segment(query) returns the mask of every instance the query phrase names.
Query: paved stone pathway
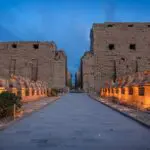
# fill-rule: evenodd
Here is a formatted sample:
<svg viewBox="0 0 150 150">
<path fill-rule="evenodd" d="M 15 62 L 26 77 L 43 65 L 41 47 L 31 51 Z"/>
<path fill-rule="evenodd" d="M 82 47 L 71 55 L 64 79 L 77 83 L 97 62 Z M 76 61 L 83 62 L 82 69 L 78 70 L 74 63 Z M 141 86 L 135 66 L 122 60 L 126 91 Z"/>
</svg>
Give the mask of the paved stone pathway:
<svg viewBox="0 0 150 150">
<path fill-rule="evenodd" d="M 128 118 L 105 106 L 98 102 L 91 99 L 85 94 L 70 94 L 63 97 L 51 105 L 49 105 L 38 112 L 34 113 L 28 117 L 27 117 L 11 126 L 5 130 L 0 132 L 0 150 L 150 150 L 150 130 L 144 127 Z"/>
<path fill-rule="evenodd" d="M 103 104 L 104 104 L 122 113 L 127 116 L 128 116 L 137 121 L 141 123 L 150 128 L 150 112 L 147 111 L 147 112 L 136 109 L 131 108 L 123 105 L 118 104 L 120 103 L 115 103 L 110 100 L 111 99 L 103 98 L 105 99 L 98 97 L 100 96 L 93 95 L 91 95 L 89 96 L 96 100 L 102 103 Z"/>
</svg>

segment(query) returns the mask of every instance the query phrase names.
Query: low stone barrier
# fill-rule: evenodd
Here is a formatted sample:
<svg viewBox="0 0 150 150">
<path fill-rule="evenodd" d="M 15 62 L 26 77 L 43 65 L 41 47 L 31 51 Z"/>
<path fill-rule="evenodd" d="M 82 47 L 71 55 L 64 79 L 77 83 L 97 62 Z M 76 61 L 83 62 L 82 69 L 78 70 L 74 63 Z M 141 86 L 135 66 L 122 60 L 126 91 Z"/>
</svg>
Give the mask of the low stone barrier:
<svg viewBox="0 0 150 150">
<path fill-rule="evenodd" d="M 107 84 L 104 86 L 105 87 L 100 89 L 100 96 L 103 97 L 109 97 L 119 102 L 120 103 L 128 105 L 141 109 L 150 109 L 150 71 L 144 71 L 146 72 L 135 73 L 137 74 L 125 76 L 121 78 L 117 79 L 115 83 L 112 83 L 112 80 L 110 85 L 108 81 Z"/>
<path fill-rule="evenodd" d="M 10 76 L 12 77 L 8 80 L 4 79 L 0 79 L 0 93 L 2 93 L 4 91 L 8 91 L 15 94 L 19 96 L 21 96 L 22 103 L 23 102 L 25 102 L 34 101 L 44 97 L 50 96 L 49 92 L 51 92 L 51 91 L 50 87 L 49 89 L 47 83 L 40 81 L 36 81 L 38 82 L 31 81 L 28 79 L 26 79 L 22 77 L 18 76 L 19 77 L 15 76 Z"/>
</svg>

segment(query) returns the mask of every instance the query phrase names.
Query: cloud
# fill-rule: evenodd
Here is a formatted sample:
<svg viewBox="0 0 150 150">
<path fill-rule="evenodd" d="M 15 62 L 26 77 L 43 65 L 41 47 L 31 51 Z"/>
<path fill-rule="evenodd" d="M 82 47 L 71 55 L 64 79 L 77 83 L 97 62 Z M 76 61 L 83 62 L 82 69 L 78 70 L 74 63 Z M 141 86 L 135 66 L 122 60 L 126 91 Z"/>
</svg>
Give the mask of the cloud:
<svg viewBox="0 0 150 150">
<path fill-rule="evenodd" d="M 1 25 L 0 26 L 0 41 L 7 41 L 18 40 L 22 40 L 20 39 L 22 38 L 18 37 L 6 28 Z"/>
<path fill-rule="evenodd" d="M 111 22 L 115 21 L 116 10 L 117 8 L 116 9 L 116 4 L 115 0 L 108 0 L 106 1 L 105 12 L 105 18 L 106 16 L 105 21 L 107 22 Z"/>
<path fill-rule="evenodd" d="M 44 35 L 43 29 L 42 18 L 40 14 L 37 10 L 33 10 L 28 8 L 29 7 L 24 7 L 26 8 L 14 8 L 9 11 L 5 16 L 5 18 L 3 18 L 3 22 L 1 24 L 10 31 L 14 34 L 23 37 L 25 40 L 26 38 L 30 39 L 39 38 L 39 37 Z M 9 19 L 10 18 L 12 19 Z"/>
</svg>

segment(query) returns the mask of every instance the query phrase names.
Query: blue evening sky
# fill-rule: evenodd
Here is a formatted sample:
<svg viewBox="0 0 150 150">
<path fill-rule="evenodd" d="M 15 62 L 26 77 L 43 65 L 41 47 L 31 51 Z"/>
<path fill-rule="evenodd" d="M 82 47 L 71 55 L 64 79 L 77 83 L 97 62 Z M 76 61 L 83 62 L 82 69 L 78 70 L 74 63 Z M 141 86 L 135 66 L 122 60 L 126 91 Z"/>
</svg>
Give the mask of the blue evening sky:
<svg viewBox="0 0 150 150">
<path fill-rule="evenodd" d="M 74 73 L 76 72 L 79 66 L 80 58 L 86 50 L 89 50 L 89 46 L 90 42 L 89 35 L 92 24 L 96 22 L 98 23 L 108 21 L 142 21 L 150 21 L 150 0 L 0 0 L 0 41 L 23 40 L 37 40 L 48 41 L 52 40 L 56 42 L 59 49 L 64 49 L 68 57 L 68 67 L 71 72 Z"/>
</svg>

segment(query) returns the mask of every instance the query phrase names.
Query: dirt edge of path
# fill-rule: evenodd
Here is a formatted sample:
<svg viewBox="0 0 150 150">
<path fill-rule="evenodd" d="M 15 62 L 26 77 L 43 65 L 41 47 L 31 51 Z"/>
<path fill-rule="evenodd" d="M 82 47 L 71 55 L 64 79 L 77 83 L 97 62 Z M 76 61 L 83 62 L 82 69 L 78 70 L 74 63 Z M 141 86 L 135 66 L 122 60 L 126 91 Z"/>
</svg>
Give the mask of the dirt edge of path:
<svg viewBox="0 0 150 150">
<path fill-rule="evenodd" d="M 25 106 L 24 105 L 30 105 L 30 107 L 32 107 L 33 105 L 32 111 L 31 108 L 30 108 L 26 107 L 28 108 L 23 108 L 23 112 L 23 114 L 19 117 L 18 117 L 14 120 L 12 117 L 10 120 L 10 117 L 8 118 L 3 119 L 6 121 L 0 120 L 0 131 L 2 131 L 6 129 L 8 127 L 25 118 L 25 117 L 29 117 L 28 116 L 33 114 L 33 113 L 37 112 L 47 106 L 60 99 L 60 97 L 46 97 L 48 98 L 43 98 L 38 101 L 34 101 L 33 103 L 33 101 L 26 103 L 23 104 L 23 107 Z M 39 104 L 39 107 L 36 107 L 36 104 L 39 102 L 41 102 L 42 105 Z M 42 103 L 43 101 L 43 105 Z M 30 111 L 28 111 L 29 109 Z"/>
</svg>

